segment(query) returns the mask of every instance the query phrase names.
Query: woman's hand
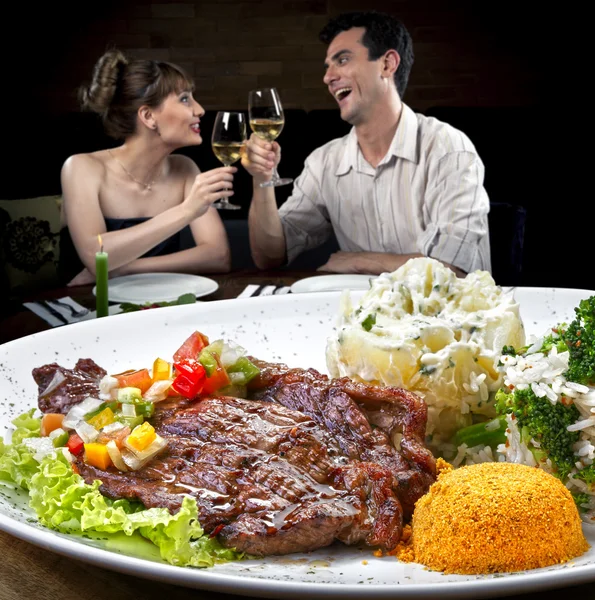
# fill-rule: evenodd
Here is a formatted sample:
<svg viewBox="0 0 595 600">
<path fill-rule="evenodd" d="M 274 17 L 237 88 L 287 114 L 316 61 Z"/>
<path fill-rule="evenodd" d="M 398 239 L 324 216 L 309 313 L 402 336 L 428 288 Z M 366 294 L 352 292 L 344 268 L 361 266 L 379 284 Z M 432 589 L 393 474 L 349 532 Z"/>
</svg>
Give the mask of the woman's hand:
<svg viewBox="0 0 595 600">
<path fill-rule="evenodd" d="M 277 142 L 267 142 L 256 135 L 252 134 L 245 146 L 245 152 L 243 152 L 241 162 L 244 167 L 258 183 L 271 180 L 273 169 L 279 164 L 281 156 L 281 148 Z"/>
<path fill-rule="evenodd" d="M 211 205 L 220 198 L 229 198 L 234 194 L 233 189 L 233 174 L 238 171 L 236 167 L 220 167 L 197 175 L 188 195 L 182 204 L 192 212 L 192 220 L 205 214 Z"/>
</svg>

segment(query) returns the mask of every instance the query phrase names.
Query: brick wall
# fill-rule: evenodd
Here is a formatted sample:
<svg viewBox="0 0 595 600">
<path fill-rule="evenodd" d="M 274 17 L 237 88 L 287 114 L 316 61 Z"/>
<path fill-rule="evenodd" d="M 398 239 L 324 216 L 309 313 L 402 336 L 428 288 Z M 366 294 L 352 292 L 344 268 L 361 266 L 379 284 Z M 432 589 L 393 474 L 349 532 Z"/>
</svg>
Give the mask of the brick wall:
<svg viewBox="0 0 595 600">
<path fill-rule="evenodd" d="M 257 86 L 277 86 L 286 108 L 324 108 L 336 106 L 322 83 L 325 48 L 316 38 L 328 17 L 349 9 L 374 8 L 393 13 L 404 21 L 413 36 L 416 58 L 405 100 L 419 110 L 436 105 L 478 106 L 531 105 L 540 101 L 541 91 L 539 52 L 541 29 L 528 2 L 445 0 L 220 0 L 162 2 L 143 0 L 104 0 L 99 3 L 64 2 L 43 4 L 33 17 L 26 6 L 14 6 L 16 12 L 11 22 L 4 20 L 3 57 L 11 56 L 8 73 L 17 86 L 29 86 L 35 98 L 21 98 L 21 103 L 49 115 L 77 109 L 75 88 L 90 77 L 93 64 L 108 45 L 115 45 L 133 56 L 170 60 L 184 66 L 196 80 L 198 100 L 207 108 L 245 108 L 248 90 Z"/>
</svg>

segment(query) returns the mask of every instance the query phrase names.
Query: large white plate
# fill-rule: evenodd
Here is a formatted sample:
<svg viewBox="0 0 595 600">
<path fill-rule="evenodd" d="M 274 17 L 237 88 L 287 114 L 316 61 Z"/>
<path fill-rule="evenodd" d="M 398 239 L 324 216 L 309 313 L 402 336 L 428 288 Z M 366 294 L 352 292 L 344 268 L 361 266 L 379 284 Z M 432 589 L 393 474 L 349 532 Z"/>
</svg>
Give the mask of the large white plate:
<svg viewBox="0 0 595 600">
<path fill-rule="evenodd" d="M 19 498 L 9 498 L 5 488 L 0 495 L 0 528 L 15 536 L 53 551 L 117 571 L 201 589 L 263 597 L 303 598 L 324 596 L 328 598 L 450 598 L 499 596 L 595 581 L 595 527 L 585 525 L 585 534 L 592 547 L 585 555 L 563 565 L 503 576 L 468 576 L 446 575 L 426 570 L 421 565 L 399 562 L 393 557 L 375 558 L 369 549 L 351 548 L 340 544 L 312 553 L 225 564 L 204 570 L 176 567 L 157 561 L 129 556 L 103 549 L 99 542 L 55 533 L 36 524 L 22 494 Z M 3 400 L 0 412 L 0 435 L 9 425 L 10 419 L 36 404 L 36 386 L 31 376 L 32 367 L 55 361 L 70 368 L 80 357 L 91 357 L 110 372 L 150 366 L 155 358 L 170 356 L 193 329 L 199 329 L 213 339 L 221 337 L 237 341 L 256 356 L 269 361 L 283 361 L 295 367 L 313 367 L 326 372 L 325 343 L 335 323 L 340 293 L 317 293 L 313 294 L 262 297 L 188 305 L 121 315 L 117 318 L 83 322 L 37 334 L 0 346 L 0 396 Z M 573 306 L 595 292 L 581 290 L 538 288 L 518 288 L 515 293 L 521 304 L 521 312 L 528 334 L 540 334 L 553 323 L 574 318 Z"/>
<path fill-rule="evenodd" d="M 366 290 L 370 288 L 370 280 L 374 276 L 362 274 L 333 274 L 329 275 L 322 275 L 305 278 L 294 283 L 291 287 L 291 293 L 319 292 L 328 291 L 357 290 Z"/>
<path fill-rule="evenodd" d="M 208 295 L 218 289 L 218 283 L 210 278 L 189 274 L 167 273 L 142 273 L 110 279 L 108 285 L 108 298 L 110 302 L 127 302 L 139 304 L 147 302 L 162 302 L 175 300 L 184 293 L 192 293 L 197 297 Z M 96 285 L 93 289 L 93 294 L 96 295 Z"/>
</svg>

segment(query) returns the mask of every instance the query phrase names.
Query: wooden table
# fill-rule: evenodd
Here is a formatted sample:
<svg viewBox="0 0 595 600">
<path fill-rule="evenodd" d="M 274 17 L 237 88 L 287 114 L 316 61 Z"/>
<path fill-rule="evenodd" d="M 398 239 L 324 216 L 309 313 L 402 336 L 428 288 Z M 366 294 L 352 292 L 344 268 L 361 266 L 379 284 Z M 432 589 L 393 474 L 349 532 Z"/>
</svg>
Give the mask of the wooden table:
<svg viewBox="0 0 595 600">
<path fill-rule="evenodd" d="M 193 599 L 228 600 L 241 598 L 234 595 L 189 589 L 121 574 L 90 565 L 35 546 L 0 531 L 0 600 L 188 600 Z M 216 292 L 200 300 L 218 300 L 235 298 L 250 284 L 290 285 L 301 278 L 314 275 L 310 272 L 275 271 L 271 272 L 241 271 L 229 274 L 209 276 L 218 281 L 220 287 Z M 51 328 L 47 323 L 30 311 L 25 308 L 0 322 L 0 344 Z M 595 581 L 593 583 L 509 597 L 526 600 L 557 600 L 562 597 L 574 600 L 595 600 Z M 70 296 L 86 307 L 94 308 L 94 298 L 91 292 L 92 286 L 54 290 L 37 295 L 34 299 L 46 299 Z M 368 596 L 362 589 L 362 598 Z"/>
</svg>

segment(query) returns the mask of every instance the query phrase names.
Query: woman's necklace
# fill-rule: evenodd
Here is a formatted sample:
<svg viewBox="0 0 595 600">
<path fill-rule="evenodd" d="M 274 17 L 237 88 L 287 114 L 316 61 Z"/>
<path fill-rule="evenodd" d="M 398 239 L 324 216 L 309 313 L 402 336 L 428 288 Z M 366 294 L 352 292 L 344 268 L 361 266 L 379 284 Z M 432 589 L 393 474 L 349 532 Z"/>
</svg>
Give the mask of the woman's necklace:
<svg viewBox="0 0 595 600">
<path fill-rule="evenodd" d="M 111 149 L 107 149 L 109 153 L 112 157 L 132 180 L 143 187 L 149 192 L 152 191 L 152 187 L 156 180 L 153 180 L 148 183 L 143 182 L 136 178 L 124 165 L 114 154 Z"/>
</svg>

